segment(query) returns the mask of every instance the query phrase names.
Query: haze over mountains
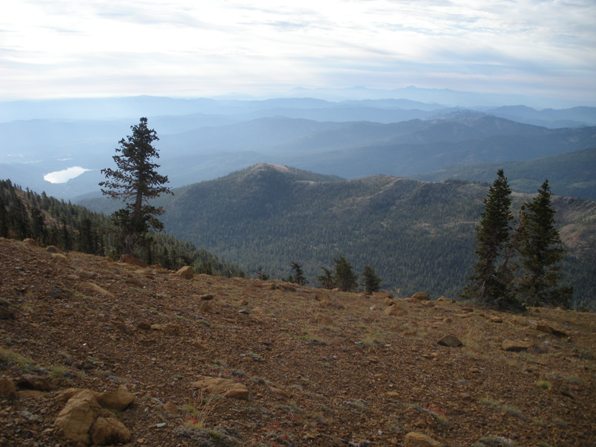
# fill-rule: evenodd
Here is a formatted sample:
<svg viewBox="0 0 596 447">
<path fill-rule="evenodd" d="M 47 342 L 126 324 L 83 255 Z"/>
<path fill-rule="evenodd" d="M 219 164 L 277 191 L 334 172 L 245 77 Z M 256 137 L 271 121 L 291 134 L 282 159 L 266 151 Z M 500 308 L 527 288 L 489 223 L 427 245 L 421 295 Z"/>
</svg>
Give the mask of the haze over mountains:
<svg viewBox="0 0 596 447">
<path fill-rule="evenodd" d="M 6 177 L 33 189 L 68 198 L 98 190 L 99 170 L 110 165 L 117 141 L 129 133 L 129 126 L 137 122 L 139 116 L 148 116 L 150 125 L 158 131 L 162 170 L 169 177 L 174 187 L 214 178 L 259 162 L 281 163 L 312 171 L 352 178 L 380 174 L 404 176 L 422 176 L 457 166 L 523 160 L 553 156 L 596 146 L 596 108 L 587 107 L 553 110 L 537 110 L 526 107 L 479 107 L 475 110 L 456 108 L 406 99 L 382 99 L 331 101 L 309 98 L 285 98 L 265 100 L 185 99 L 150 97 L 4 102 L 0 112 L 0 131 L 2 142 L 0 153 L 0 177 Z M 66 169 L 75 165 L 90 170 L 67 183 L 51 184 L 42 179 L 47 173 Z"/>
</svg>

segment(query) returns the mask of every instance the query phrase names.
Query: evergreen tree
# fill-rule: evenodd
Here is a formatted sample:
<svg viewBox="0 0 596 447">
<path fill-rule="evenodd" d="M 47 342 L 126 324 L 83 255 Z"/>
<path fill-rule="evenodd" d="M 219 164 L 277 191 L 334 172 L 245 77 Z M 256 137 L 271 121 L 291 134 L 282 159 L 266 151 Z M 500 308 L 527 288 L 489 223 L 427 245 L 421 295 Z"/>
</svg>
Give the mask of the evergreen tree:
<svg viewBox="0 0 596 447">
<path fill-rule="evenodd" d="M 555 211 L 551 203 L 551 193 L 549 184 L 547 179 L 541 186 L 536 197 L 522 208 L 520 215 L 520 224 L 516 233 L 515 241 L 517 250 L 521 256 L 522 274 L 518 281 L 518 292 L 526 304 L 535 306 L 542 305 L 562 306 L 568 307 L 570 303 L 572 292 L 571 288 L 560 286 L 560 262 L 564 255 L 564 249 L 554 222 Z"/>
<path fill-rule="evenodd" d="M 354 290 L 357 286 L 357 276 L 353 272 L 351 264 L 346 260 L 344 256 L 341 256 L 335 260 L 335 272 L 334 277 L 336 286 L 343 291 L 350 291 Z"/>
<path fill-rule="evenodd" d="M 472 279 L 465 292 L 466 296 L 473 298 L 486 305 L 506 310 L 519 310 L 524 309 L 513 294 L 512 285 L 511 246 L 510 242 L 511 224 L 513 217 L 511 211 L 511 190 L 502 168 L 497 173 L 497 178 L 491 186 L 484 202 L 484 210 L 479 224 L 476 229 L 476 262 Z"/>
<path fill-rule="evenodd" d="M 113 216 L 115 222 L 122 231 L 124 252 L 131 254 L 136 246 L 141 245 L 146 249 L 148 243 L 145 236 L 150 229 L 162 230 L 164 225 L 155 217 L 163 213 L 162 209 L 149 204 L 149 200 L 157 197 L 163 193 L 172 193 L 165 185 L 169 179 L 155 171 L 160 166 L 152 162 L 152 158 L 159 158 L 158 150 L 151 144 L 159 139 L 155 130 L 148 127 L 146 118 L 142 117 L 138 125 L 131 126 L 132 134 L 119 141 L 119 146 L 116 150 L 117 155 L 113 156 L 117 169 L 106 168 L 101 171 L 106 177 L 105 181 L 100 182 L 102 193 L 125 202 L 125 208 L 116 211 Z"/>
<path fill-rule="evenodd" d="M 367 265 L 365 266 L 362 274 L 363 280 L 363 286 L 366 292 L 369 293 L 375 292 L 380 290 L 381 279 L 377 275 L 375 271 L 372 267 Z"/>
<path fill-rule="evenodd" d="M 290 265 L 292 270 L 292 274 L 288 277 L 288 282 L 297 283 L 295 284 L 303 285 L 307 283 L 302 267 L 298 262 L 293 261 Z"/>
<path fill-rule="evenodd" d="M 334 276 L 330 269 L 326 268 L 327 267 L 322 267 L 322 273 L 317 278 L 321 287 L 324 288 L 329 289 L 333 289 L 335 286 L 335 281 Z"/>
</svg>

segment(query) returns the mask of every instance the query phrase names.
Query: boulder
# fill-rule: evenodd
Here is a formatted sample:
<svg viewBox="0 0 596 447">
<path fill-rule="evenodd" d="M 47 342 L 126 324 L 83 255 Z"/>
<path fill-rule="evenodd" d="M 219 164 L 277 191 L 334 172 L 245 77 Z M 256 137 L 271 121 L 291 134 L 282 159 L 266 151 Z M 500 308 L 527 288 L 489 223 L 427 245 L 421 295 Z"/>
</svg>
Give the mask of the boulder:
<svg viewBox="0 0 596 447">
<path fill-rule="evenodd" d="M 96 295 L 101 295 L 108 298 L 114 298 L 114 294 L 110 292 L 102 287 L 92 282 L 84 282 L 80 284 L 80 288 L 83 292 L 90 293 Z"/>
<path fill-rule="evenodd" d="M 227 398 L 231 398 L 243 400 L 248 400 L 249 395 L 247 387 L 243 384 L 230 379 L 204 376 L 191 384 L 194 388 L 196 388 L 208 393 L 220 395 Z"/>
<path fill-rule="evenodd" d="M 49 253 L 59 253 L 61 252 L 56 246 L 50 245 L 46 247 L 46 251 Z"/>
<path fill-rule="evenodd" d="M 437 343 L 442 346 L 451 347 L 462 347 L 463 343 L 454 335 L 449 334 L 440 339 Z"/>
<path fill-rule="evenodd" d="M 418 432 L 411 432 L 406 435 L 404 441 L 404 447 L 442 447 L 442 443 L 441 443 L 426 435 Z"/>
<path fill-rule="evenodd" d="M 192 279 L 194 274 L 191 266 L 182 266 L 177 272 L 176 270 L 176 275 L 177 275 L 185 279 Z"/>
<path fill-rule="evenodd" d="M 133 403 L 135 399 L 135 395 L 127 390 L 127 388 L 121 385 L 117 390 L 103 393 L 99 395 L 97 399 L 99 403 L 102 407 L 107 408 L 113 410 L 121 411 L 125 409 Z"/>
<path fill-rule="evenodd" d="M 33 247 L 37 247 L 38 245 L 38 244 L 34 239 L 30 238 L 25 238 L 24 240 L 23 238 L 23 243 L 25 243 L 25 244 Z"/>
<path fill-rule="evenodd" d="M 384 308 L 383 312 L 385 315 L 394 316 L 399 315 L 404 313 L 400 307 L 398 305 L 394 304 L 395 305 L 388 306 Z"/>
<path fill-rule="evenodd" d="M 504 340 L 501 346 L 503 350 L 513 352 L 517 352 L 528 351 L 532 347 L 532 343 L 527 341 L 517 340 Z"/>
<path fill-rule="evenodd" d="M 568 335 L 565 331 L 543 322 L 540 322 L 536 324 L 536 329 L 539 331 L 547 333 L 555 336 L 560 338 L 564 337 L 568 337 Z"/>
<path fill-rule="evenodd" d="M 13 380 L 7 377 L 3 376 L 4 377 L 0 377 L 0 399 L 6 399 L 13 400 L 17 398 L 16 386 Z"/>
<path fill-rule="evenodd" d="M 415 293 L 410 297 L 412 300 L 421 301 L 425 301 L 430 299 L 430 297 L 428 293 L 423 291 L 420 291 Z"/>
<path fill-rule="evenodd" d="M 130 441 L 131 437 L 131 433 L 125 425 L 114 417 L 98 417 L 93 425 L 91 429 L 91 440 L 94 445 L 108 445 L 126 443 Z"/>
<path fill-rule="evenodd" d="M 95 421 L 101 409 L 100 405 L 97 401 L 95 393 L 90 390 L 82 390 L 71 397 L 59 414 L 55 422 L 57 427 L 64 437 L 74 442 L 81 443 L 85 445 L 89 444 L 89 432 Z"/>
<path fill-rule="evenodd" d="M 55 385 L 52 381 L 48 376 L 37 375 L 31 374 L 25 374 L 17 379 L 17 384 L 19 388 L 41 391 L 50 391 L 55 389 Z"/>
</svg>

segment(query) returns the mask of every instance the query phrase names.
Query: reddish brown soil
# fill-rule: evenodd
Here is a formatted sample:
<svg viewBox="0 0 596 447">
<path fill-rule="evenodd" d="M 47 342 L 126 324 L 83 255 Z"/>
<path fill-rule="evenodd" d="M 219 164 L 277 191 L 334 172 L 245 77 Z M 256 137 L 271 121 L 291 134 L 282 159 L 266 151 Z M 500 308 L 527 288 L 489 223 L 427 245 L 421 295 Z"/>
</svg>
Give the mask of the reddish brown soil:
<svg viewBox="0 0 596 447">
<path fill-rule="evenodd" d="M 175 429 L 191 422 L 207 428 L 233 430 L 244 446 L 332 446 L 351 445 L 400 446 L 407 431 L 423 432 L 452 447 L 469 446 L 484 436 L 502 436 L 528 447 L 575 447 L 596 445 L 595 363 L 596 315 L 551 309 L 534 309 L 524 316 L 502 314 L 447 301 L 399 300 L 396 315 L 386 315 L 387 299 L 382 293 L 372 297 L 249 279 L 228 279 L 197 274 L 188 281 L 160 268 L 144 268 L 73 252 L 62 259 L 38 247 L 0 238 L 0 297 L 14 309 L 14 319 L 0 319 L 0 374 L 15 379 L 27 372 L 50 373 L 59 389 L 75 386 L 101 391 L 123 384 L 138 396 L 134 405 L 117 416 L 133 431 L 132 445 L 157 446 L 197 445 L 174 434 Z M 21 393 L 16 401 L 0 400 L 0 446 L 70 446 L 53 427 L 62 404 L 56 400 L 57 390 L 45 393 Z M 247 401 L 213 397 L 199 392 L 190 385 L 200 376 L 229 377 L 246 384 L 251 395 Z M 529 352 L 505 352 L 500 348 L 504 339 L 527 340 L 536 346 Z M 559 337 L 536 330 L 536 322 L 545 322 L 566 332 L 569 337 Z M 439 347 L 437 340 L 452 333 L 465 344 L 459 348 Z M 151 324 L 170 324 L 165 330 L 148 329 Z M 213 294 L 213 301 L 200 300 L 201 294 Z M 112 294 L 105 294 L 88 283 L 99 286 Z"/>
</svg>

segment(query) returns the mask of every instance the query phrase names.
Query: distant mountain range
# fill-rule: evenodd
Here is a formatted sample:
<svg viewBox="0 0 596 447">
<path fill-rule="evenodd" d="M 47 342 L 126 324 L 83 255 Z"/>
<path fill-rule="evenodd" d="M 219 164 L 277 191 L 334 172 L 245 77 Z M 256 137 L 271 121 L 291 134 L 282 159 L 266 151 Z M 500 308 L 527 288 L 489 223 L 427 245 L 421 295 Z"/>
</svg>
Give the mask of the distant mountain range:
<svg viewBox="0 0 596 447">
<path fill-rule="evenodd" d="M 179 111 L 193 111 L 187 115 L 161 115 L 150 118 L 150 125 L 158 131 L 161 168 L 175 187 L 218 177 L 258 162 L 286 164 L 313 171 L 350 178 L 379 174 L 405 176 L 423 175 L 456 166 L 525 160 L 561 154 L 596 146 L 596 127 L 582 127 L 553 129 L 520 123 L 478 111 L 445 109 L 399 109 L 399 107 L 417 105 L 401 100 L 354 101 L 338 103 L 311 99 L 252 101 L 179 100 L 139 97 L 132 108 L 147 104 L 150 111 L 163 105 L 164 113 L 183 102 Z M 129 127 L 135 120 L 120 119 L 104 120 L 39 120 L 0 122 L 0 134 L 3 138 L 0 154 L 0 178 L 8 177 L 35 190 L 69 198 L 96 190 L 100 178 L 99 170 L 109 166 L 118 140 L 129 133 Z M 46 173 L 80 165 L 90 171 L 65 184 L 49 184 L 42 179 Z M 369 114 L 378 114 L 377 121 L 343 121 L 356 115 L 365 117 Z M 98 113 L 110 107 L 98 100 Z M 328 115 L 329 120 L 306 119 L 313 116 L 322 119 L 321 115 Z M 395 122 L 381 122 L 384 116 L 387 120 L 408 119 Z M 292 116 L 267 116 L 277 112 Z"/>
<path fill-rule="evenodd" d="M 277 277 L 288 275 L 290 261 L 302 262 L 311 282 L 320 271 L 321 266 L 330 266 L 337 255 L 345 255 L 360 272 L 366 263 L 372 265 L 384 280 L 385 287 L 398 288 L 404 295 L 421 288 L 436 294 L 456 295 L 465 283 L 473 262 L 474 227 L 479 218 L 487 187 L 479 184 L 459 181 L 428 183 L 387 176 L 377 176 L 354 180 L 343 180 L 277 165 L 259 164 L 219 179 L 195 184 L 176 192 L 175 197 L 162 199 L 166 209 L 164 220 L 167 230 L 179 238 L 188 240 L 240 265 L 252 274 L 260 267 Z M 571 251 L 566 269 L 576 289 L 578 299 L 592 299 L 596 275 L 594 259 L 596 251 L 596 203 L 577 199 L 556 197 L 554 201 L 562 237 Z M 515 193 L 516 208 L 527 199 L 527 195 Z"/>
</svg>

